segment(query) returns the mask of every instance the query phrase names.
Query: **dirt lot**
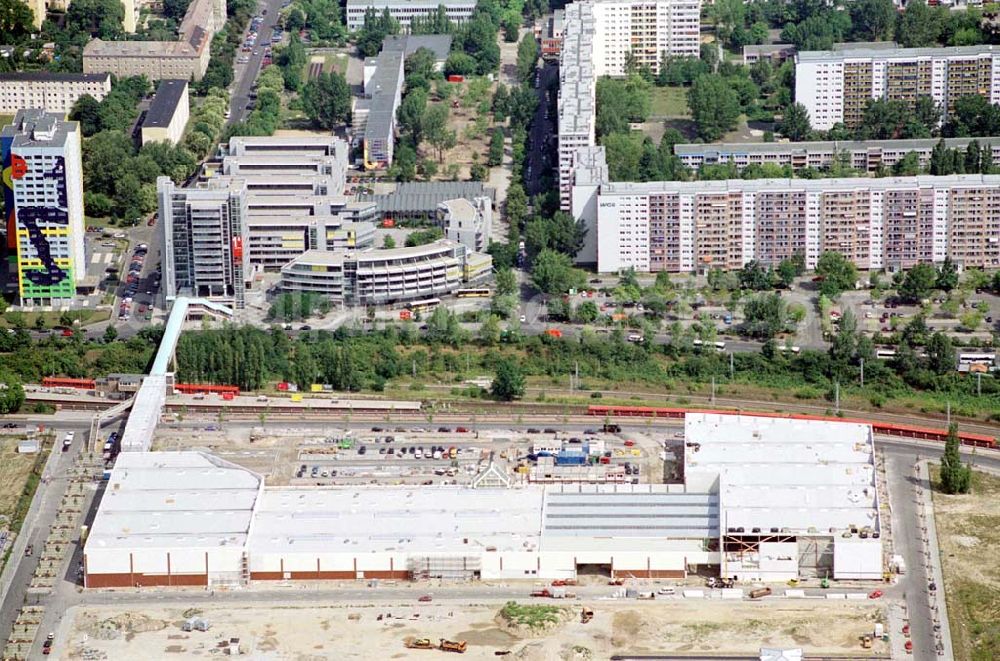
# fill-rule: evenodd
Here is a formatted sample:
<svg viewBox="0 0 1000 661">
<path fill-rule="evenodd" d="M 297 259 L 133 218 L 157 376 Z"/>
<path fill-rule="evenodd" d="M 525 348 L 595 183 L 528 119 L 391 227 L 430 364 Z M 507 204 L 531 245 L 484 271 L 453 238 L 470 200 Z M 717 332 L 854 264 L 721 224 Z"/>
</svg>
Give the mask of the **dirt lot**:
<svg viewBox="0 0 1000 661">
<path fill-rule="evenodd" d="M 944 573 L 949 619 L 956 659 L 1000 659 L 1000 559 L 996 552 L 1000 544 L 1000 478 L 976 472 L 973 481 L 973 496 L 951 496 L 934 492 L 935 516 Z"/>
<path fill-rule="evenodd" d="M 22 436 L 5 436 L 0 438 L 0 515 L 7 516 L 11 515 L 22 493 L 27 479 L 38 455 L 21 455 L 17 453 L 17 445 Z"/>
<path fill-rule="evenodd" d="M 804 602 L 740 603 L 700 602 L 649 603 L 596 601 L 587 605 L 597 611 L 593 621 L 585 625 L 578 620 L 579 602 L 569 606 L 564 620 L 545 631 L 509 633 L 497 616 L 500 605 L 400 607 L 357 607 L 335 606 L 208 608 L 198 614 L 211 622 L 211 631 L 186 633 L 179 629 L 185 611 L 177 608 L 148 608 L 139 613 L 111 607 L 70 609 L 58 634 L 56 648 L 67 659 L 97 659 L 168 658 L 175 659 L 212 656 L 220 641 L 239 636 L 242 650 L 259 658 L 314 659 L 324 658 L 365 659 L 440 658 L 443 652 L 406 650 L 405 638 L 466 640 L 468 645 L 467 659 L 495 659 L 494 651 L 511 650 L 511 658 L 528 660 L 609 658 L 613 653 L 757 653 L 760 646 L 800 646 L 810 653 L 839 653 L 859 651 L 858 636 L 882 615 L 879 607 L 870 603 Z M 377 621 L 378 615 L 388 613 L 393 617 Z M 885 649 L 876 649 L 875 654 L 886 654 Z"/>
</svg>

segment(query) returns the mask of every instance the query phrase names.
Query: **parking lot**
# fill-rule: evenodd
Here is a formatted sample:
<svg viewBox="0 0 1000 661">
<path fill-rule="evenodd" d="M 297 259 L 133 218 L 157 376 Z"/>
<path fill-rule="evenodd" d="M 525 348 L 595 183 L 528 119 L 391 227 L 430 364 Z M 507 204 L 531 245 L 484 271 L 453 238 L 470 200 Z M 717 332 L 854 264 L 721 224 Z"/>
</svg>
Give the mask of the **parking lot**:
<svg viewBox="0 0 1000 661">
<path fill-rule="evenodd" d="M 599 429 L 531 428 L 519 431 L 503 429 L 475 429 L 464 427 L 384 427 L 376 425 L 365 429 L 328 428 L 300 429 L 229 423 L 224 425 L 164 425 L 158 430 L 153 449 L 206 449 L 265 476 L 268 484 L 325 486 L 370 484 L 399 485 L 468 484 L 491 463 L 513 482 L 661 482 L 672 473 L 670 444 L 681 442 L 662 433 L 656 438 L 643 434 L 609 433 Z"/>
</svg>

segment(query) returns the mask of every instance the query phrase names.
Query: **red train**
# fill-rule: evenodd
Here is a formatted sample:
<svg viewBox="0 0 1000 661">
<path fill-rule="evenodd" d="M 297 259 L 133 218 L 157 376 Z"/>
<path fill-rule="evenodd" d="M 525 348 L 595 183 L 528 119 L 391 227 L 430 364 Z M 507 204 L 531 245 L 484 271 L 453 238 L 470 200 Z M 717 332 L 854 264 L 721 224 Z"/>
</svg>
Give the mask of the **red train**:
<svg viewBox="0 0 1000 661">
<path fill-rule="evenodd" d="M 93 390 L 95 387 L 95 380 L 91 379 L 54 377 L 43 377 L 42 386 L 47 387 L 57 387 L 72 388 L 84 390 Z"/>
<path fill-rule="evenodd" d="M 174 385 L 174 389 L 184 394 L 215 394 L 236 396 L 240 394 L 239 388 L 235 386 L 225 385 L 201 384 L 188 384 L 178 383 Z"/>
<path fill-rule="evenodd" d="M 760 417 L 839 422 L 851 422 L 871 425 L 875 434 L 927 440 L 944 441 L 947 436 L 947 430 L 912 425 L 889 423 L 852 418 L 829 417 L 804 414 L 783 414 L 740 411 L 740 415 Z M 733 415 L 737 413 L 730 410 L 669 408 L 657 407 L 599 405 L 590 405 L 587 414 L 595 416 L 642 417 L 683 419 L 686 413 L 726 414 Z M 988 435 L 959 431 L 959 437 L 961 444 L 993 449 L 997 449 L 997 439 Z"/>
</svg>

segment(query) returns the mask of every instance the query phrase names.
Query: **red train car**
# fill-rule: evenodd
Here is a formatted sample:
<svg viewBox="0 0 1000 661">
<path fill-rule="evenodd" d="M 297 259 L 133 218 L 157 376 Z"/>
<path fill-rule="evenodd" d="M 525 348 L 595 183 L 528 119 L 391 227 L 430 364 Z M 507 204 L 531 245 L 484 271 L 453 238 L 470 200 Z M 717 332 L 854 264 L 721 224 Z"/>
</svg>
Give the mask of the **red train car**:
<svg viewBox="0 0 1000 661">
<path fill-rule="evenodd" d="M 944 442 L 947 437 L 947 430 L 910 425 L 889 423 L 852 418 L 829 417 L 804 414 L 784 414 L 753 412 L 739 412 L 740 415 L 760 417 L 839 422 L 851 422 L 871 425 L 875 434 Z M 683 419 L 686 413 L 707 413 L 735 415 L 737 413 L 729 410 L 628 406 L 600 405 L 590 405 L 587 413 L 594 416 L 645 417 Z M 997 447 L 997 440 L 989 435 L 959 431 L 959 437 L 961 444 L 994 449 Z"/>
<path fill-rule="evenodd" d="M 241 394 L 239 388 L 235 386 L 225 385 L 201 384 L 187 384 L 179 383 L 174 385 L 175 390 L 185 394 L 230 394 L 234 396 Z"/>
<path fill-rule="evenodd" d="M 92 379 L 54 377 L 53 377 L 44 377 L 42 381 L 42 386 L 47 387 L 64 387 L 85 390 L 93 390 L 95 387 L 95 381 Z"/>
</svg>

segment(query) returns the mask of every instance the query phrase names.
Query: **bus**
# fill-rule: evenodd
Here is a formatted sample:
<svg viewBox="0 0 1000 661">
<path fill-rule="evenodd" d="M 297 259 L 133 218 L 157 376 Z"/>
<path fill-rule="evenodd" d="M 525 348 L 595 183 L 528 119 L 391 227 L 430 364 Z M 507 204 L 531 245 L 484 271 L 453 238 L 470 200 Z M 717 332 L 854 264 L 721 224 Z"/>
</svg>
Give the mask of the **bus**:
<svg viewBox="0 0 1000 661">
<path fill-rule="evenodd" d="M 716 341 L 713 346 L 717 352 L 724 352 L 725 350 L 726 346 L 725 342 L 720 341 Z"/>
<path fill-rule="evenodd" d="M 877 359 L 884 360 L 888 360 L 893 358 L 897 355 L 895 349 L 887 348 L 877 348 L 875 354 Z"/>
<path fill-rule="evenodd" d="M 487 298 L 491 296 L 491 290 L 487 288 L 466 288 L 457 290 L 456 295 L 459 298 Z"/>
<path fill-rule="evenodd" d="M 425 312 L 433 310 L 440 305 L 440 299 L 436 298 L 430 298 L 428 299 L 418 300 L 407 303 L 407 308 L 412 312 Z"/>
<path fill-rule="evenodd" d="M 992 369 L 996 361 L 996 353 L 992 352 L 961 352 L 958 356 L 959 365 L 985 364 Z"/>
</svg>

